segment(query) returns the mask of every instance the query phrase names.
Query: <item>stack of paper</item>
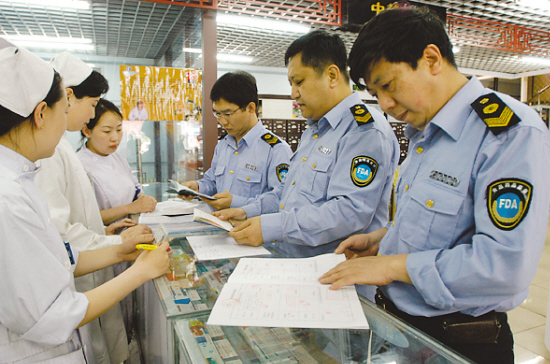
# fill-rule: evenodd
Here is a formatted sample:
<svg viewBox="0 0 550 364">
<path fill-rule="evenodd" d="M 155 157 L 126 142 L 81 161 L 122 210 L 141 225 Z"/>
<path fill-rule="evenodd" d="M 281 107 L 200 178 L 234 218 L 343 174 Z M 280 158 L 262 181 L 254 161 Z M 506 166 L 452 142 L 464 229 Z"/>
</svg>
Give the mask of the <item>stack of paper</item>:
<svg viewBox="0 0 550 364">
<path fill-rule="evenodd" d="M 191 232 L 215 230 L 218 228 L 193 221 L 193 212 L 198 207 L 212 209 L 206 203 L 194 203 L 178 199 L 178 201 L 169 201 L 159 202 L 153 212 L 149 213 L 142 213 L 139 218 L 139 223 L 149 226 L 151 229 L 156 230 L 160 224 L 164 225 L 169 233 Z"/>
<path fill-rule="evenodd" d="M 231 237 L 226 234 L 219 234 L 217 235 L 200 235 L 187 237 L 188 242 L 192 248 L 196 258 L 200 261 L 234 258 L 238 257 L 266 255 L 272 254 L 262 246 L 256 247 L 239 244 Z"/>
<path fill-rule="evenodd" d="M 344 287 L 334 291 L 328 290 L 329 286 L 320 284 L 318 278 L 339 263 L 345 260 L 345 255 L 326 254 L 317 257 L 297 259 L 242 258 L 224 286 L 208 320 L 208 325 L 280 327 L 301 328 L 343 328 L 365 329 L 369 327 L 354 286 Z"/>
</svg>

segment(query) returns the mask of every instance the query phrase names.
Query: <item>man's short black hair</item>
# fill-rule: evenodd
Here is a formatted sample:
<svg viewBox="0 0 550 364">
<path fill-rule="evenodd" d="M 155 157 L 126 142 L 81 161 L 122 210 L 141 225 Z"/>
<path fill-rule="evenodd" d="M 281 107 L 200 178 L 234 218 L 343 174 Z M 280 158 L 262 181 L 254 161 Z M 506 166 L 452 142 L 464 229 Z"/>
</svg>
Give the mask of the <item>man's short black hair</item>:
<svg viewBox="0 0 550 364">
<path fill-rule="evenodd" d="M 81 99 L 85 97 L 99 97 L 104 94 L 106 94 L 109 89 L 108 82 L 105 77 L 98 72 L 94 70 L 88 77 L 87 79 L 77 86 L 70 87 L 73 91 L 76 98 Z"/>
<path fill-rule="evenodd" d="M 258 113 L 258 107 L 259 101 L 256 80 L 252 75 L 244 71 L 236 71 L 222 75 L 214 84 L 210 93 L 210 98 L 213 102 L 217 102 L 221 99 L 234 104 L 238 105 L 240 109 L 245 109 L 250 102 L 254 103 L 256 107 L 256 113 Z"/>
<path fill-rule="evenodd" d="M 362 90 L 365 86 L 359 80 L 364 77 L 366 70 L 382 58 L 391 63 L 407 63 L 415 70 L 418 65 L 418 60 L 422 57 L 424 49 L 432 43 L 438 47 L 443 58 L 450 64 L 456 68 L 456 64 L 452 50 L 452 44 L 445 30 L 445 26 L 438 16 L 427 10 L 411 7 L 406 8 L 388 9 L 378 14 L 363 26 L 352 48 L 349 56 L 350 72 L 353 82 Z"/>
<path fill-rule="evenodd" d="M 335 34 L 330 34 L 321 30 L 316 30 L 304 35 L 292 42 L 286 51 L 285 56 L 285 65 L 288 66 L 291 58 L 301 53 L 301 62 L 303 66 L 312 68 L 320 75 L 324 72 L 327 67 L 333 64 L 337 66 L 346 79 L 349 80 L 347 68 L 347 53 L 345 45 L 341 38 Z"/>
</svg>

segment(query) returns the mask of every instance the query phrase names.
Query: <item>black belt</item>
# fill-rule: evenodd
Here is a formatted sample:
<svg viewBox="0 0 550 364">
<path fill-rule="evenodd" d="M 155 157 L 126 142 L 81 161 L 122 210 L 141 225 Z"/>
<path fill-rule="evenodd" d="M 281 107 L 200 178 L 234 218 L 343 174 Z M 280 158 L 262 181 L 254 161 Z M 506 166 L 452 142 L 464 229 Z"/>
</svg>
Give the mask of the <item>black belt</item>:
<svg viewBox="0 0 550 364">
<path fill-rule="evenodd" d="M 458 312 L 434 317 L 412 316 L 398 309 L 393 302 L 384 295 L 378 288 L 375 297 L 377 305 L 433 337 L 446 344 L 496 343 L 502 324 L 507 321 L 507 316 L 505 312 L 498 312 L 492 311 L 483 315 L 476 317 L 464 314 Z"/>
</svg>

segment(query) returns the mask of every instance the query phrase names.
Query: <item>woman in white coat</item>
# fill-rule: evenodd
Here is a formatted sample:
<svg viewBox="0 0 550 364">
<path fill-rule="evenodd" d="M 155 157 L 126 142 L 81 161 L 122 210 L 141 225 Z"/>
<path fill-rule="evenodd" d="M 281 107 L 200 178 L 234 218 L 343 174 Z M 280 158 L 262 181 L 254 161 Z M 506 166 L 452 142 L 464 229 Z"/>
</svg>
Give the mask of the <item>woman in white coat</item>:
<svg viewBox="0 0 550 364">
<path fill-rule="evenodd" d="M 100 99 L 95 107 L 95 116 L 82 128 L 82 135 L 86 140 L 77 155 L 87 173 L 91 177 L 96 198 L 104 224 L 107 225 L 126 217 L 130 214 L 135 214 L 145 212 L 152 212 L 156 206 L 156 199 L 143 193 L 142 186 L 133 174 L 127 161 L 116 152 L 122 138 L 122 116 L 119 109 L 108 100 Z M 130 341 L 134 329 L 133 324 L 133 302 L 131 294 L 121 301 L 120 305 L 127 336 Z M 113 266 L 115 277 L 129 267 L 129 263 L 125 262 Z"/>
<path fill-rule="evenodd" d="M 104 227 L 91 183 L 69 141 L 64 137 L 57 147 L 53 157 L 40 161 L 41 169 L 34 180 L 46 197 L 51 217 L 63 239 L 82 251 L 120 244 L 126 241 L 149 242 L 153 239 L 149 229 L 142 225 L 128 229 L 120 235 L 106 236 Z M 95 107 L 101 95 L 107 92 L 108 88 L 107 80 L 83 62 L 68 53 L 61 53 L 52 62 L 53 67 L 59 72 L 64 82 L 70 107 L 67 116 L 67 131 L 79 131 L 94 115 Z M 129 354 L 127 338 L 119 305 L 116 306 L 88 325 L 94 356 L 88 358 L 89 363 L 108 364 L 119 364 L 128 358 Z M 75 282 L 77 290 L 81 292 L 89 291 L 114 277 L 113 269 L 109 267 L 90 275 L 79 277 Z"/>
<path fill-rule="evenodd" d="M 122 127 L 122 115 L 119 109 L 111 102 L 100 98 L 95 109 L 95 116 L 82 128 L 82 134 L 85 141 L 77 154 L 85 170 L 92 178 L 96 198 L 100 209 L 103 222 L 106 225 L 132 214 L 154 211 L 157 202 L 156 199 L 143 193 L 141 185 L 132 173 L 129 163 L 120 155 L 115 153 L 122 139 L 123 134 Z"/>
<path fill-rule="evenodd" d="M 67 98 L 61 78 L 51 66 L 29 52 L 0 38 L 0 72 L 2 79 L 0 86 L 0 242 L 2 250 L 0 257 L 0 349 L 0 363 L 36 363 L 55 364 L 86 363 L 85 356 L 78 328 L 108 310 L 123 297 L 143 283 L 164 273 L 168 267 L 167 242 L 163 243 L 157 250 L 139 255 L 134 244 L 126 243 L 92 251 L 80 252 L 68 243 L 64 243 L 50 217 L 45 197 L 33 182 L 38 170 L 34 162 L 51 156 L 66 128 Z M 83 275 L 124 260 L 136 259 L 136 263 L 124 273 L 113 280 L 93 290 L 81 293 L 75 291 L 73 275 Z"/>
</svg>

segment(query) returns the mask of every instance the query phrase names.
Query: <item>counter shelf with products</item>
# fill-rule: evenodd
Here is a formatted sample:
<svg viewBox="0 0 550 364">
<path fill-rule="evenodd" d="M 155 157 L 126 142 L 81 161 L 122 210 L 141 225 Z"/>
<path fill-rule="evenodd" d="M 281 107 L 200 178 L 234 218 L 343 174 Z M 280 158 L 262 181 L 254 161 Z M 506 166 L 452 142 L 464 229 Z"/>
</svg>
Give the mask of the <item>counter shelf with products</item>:
<svg viewBox="0 0 550 364">
<path fill-rule="evenodd" d="M 308 329 L 224 326 L 206 325 L 208 314 L 202 314 L 195 317 L 178 318 L 172 322 L 174 328 L 177 347 L 175 363 L 184 364 L 249 364 L 272 363 L 303 363 L 307 364 L 324 363 L 421 363 L 432 364 L 455 363 L 471 363 L 466 359 L 455 353 L 438 342 L 383 311 L 371 302 L 362 300 L 362 305 L 370 326 L 370 330 L 330 329 Z"/>
<path fill-rule="evenodd" d="M 372 302 L 361 299 L 363 309 L 370 326 L 370 330 L 333 330 L 216 326 L 209 326 L 205 324 L 221 289 L 238 262 L 239 258 L 198 262 L 185 236 L 170 234 L 170 246 L 173 251 L 170 261 L 170 273 L 138 288 L 136 302 L 138 330 L 143 356 L 143 363 L 209 363 L 226 364 L 275 363 L 279 362 L 312 364 L 317 363 L 423 363 L 432 364 L 455 363 L 469 363 L 469 361 L 442 344 L 381 309 Z M 263 244 L 272 254 L 264 256 L 270 258 L 285 258 L 284 254 L 270 244 Z M 220 229 L 207 232 L 211 234 L 226 233 Z M 164 191 L 163 187 L 155 189 L 159 196 Z"/>
<path fill-rule="evenodd" d="M 136 295 L 136 318 L 138 331 L 145 363 L 175 363 L 175 349 L 173 328 L 170 321 L 179 317 L 193 317 L 197 315 L 207 313 L 212 309 L 220 291 L 235 268 L 240 258 L 223 259 L 208 261 L 198 261 L 195 256 L 185 236 L 169 235 L 172 254 L 170 260 L 170 272 L 138 288 Z M 272 253 L 264 257 L 272 258 L 284 258 L 283 254 L 267 243 L 265 247 Z M 224 230 L 219 229 L 214 231 L 205 232 L 202 234 L 226 234 Z"/>
</svg>

